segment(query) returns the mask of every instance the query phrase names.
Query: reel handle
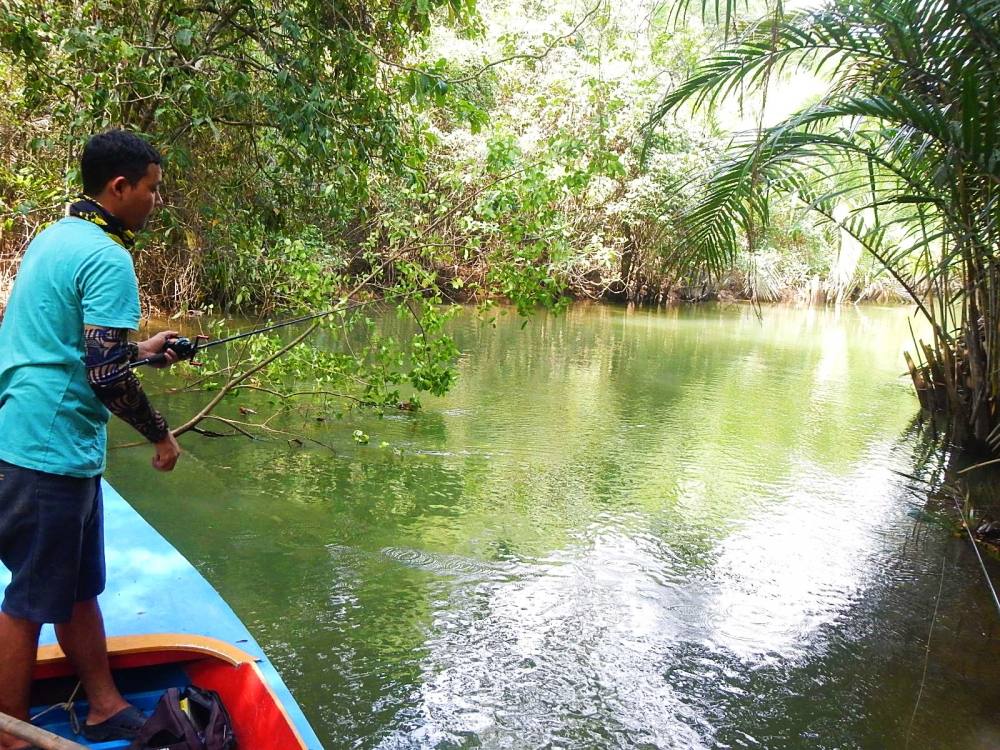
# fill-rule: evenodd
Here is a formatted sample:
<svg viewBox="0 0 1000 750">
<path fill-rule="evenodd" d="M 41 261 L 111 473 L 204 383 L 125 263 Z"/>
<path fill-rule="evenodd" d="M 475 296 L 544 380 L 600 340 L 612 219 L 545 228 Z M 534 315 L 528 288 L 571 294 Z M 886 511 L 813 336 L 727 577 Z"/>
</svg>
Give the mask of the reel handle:
<svg viewBox="0 0 1000 750">
<path fill-rule="evenodd" d="M 168 340 L 164 348 L 163 352 L 153 355 L 140 362 L 134 363 L 134 365 L 145 364 L 157 364 L 167 361 L 165 351 L 173 351 L 178 361 L 185 360 L 191 360 L 191 365 L 197 366 L 201 364 L 193 360 L 203 340 L 207 340 L 209 337 L 202 335 L 197 335 L 195 341 L 183 336 L 173 339 Z"/>
</svg>

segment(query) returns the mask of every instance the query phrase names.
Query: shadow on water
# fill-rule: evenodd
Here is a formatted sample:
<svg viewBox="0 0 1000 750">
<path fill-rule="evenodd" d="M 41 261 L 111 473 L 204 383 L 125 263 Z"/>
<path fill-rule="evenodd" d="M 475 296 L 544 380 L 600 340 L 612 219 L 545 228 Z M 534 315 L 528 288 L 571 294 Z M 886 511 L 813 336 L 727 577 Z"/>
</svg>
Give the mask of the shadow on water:
<svg viewBox="0 0 1000 750">
<path fill-rule="evenodd" d="M 446 398 L 425 400 L 425 411 L 378 418 L 360 411 L 323 424 L 290 414 L 285 425 L 324 439 L 336 452 L 269 442 L 185 439 L 186 459 L 170 479 L 151 481 L 141 451 L 114 452 L 108 478 L 217 585 L 268 650 L 329 747 L 898 748 L 962 748 L 995 747 L 1000 741 L 1000 683 L 990 677 L 1000 652 L 1000 628 L 971 552 L 927 511 L 927 497 L 906 477 L 927 470 L 919 432 L 907 428 L 918 405 L 899 374 L 908 332 L 904 310 L 868 308 L 823 311 L 765 308 L 762 323 L 744 308 L 701 307 L 655 312 L 580 306 L 561 318 L 538 317 L 523 330 L 509 316 L 485 326 L 470 313 L 454 322 L 462 357 L 458 385 Z M 175 422 L 192 411 L 197 402 L 185 395 L 167 403 Z M 367 447 L 350 441 L 354 428 L 372 435 Z"/>
</svg>

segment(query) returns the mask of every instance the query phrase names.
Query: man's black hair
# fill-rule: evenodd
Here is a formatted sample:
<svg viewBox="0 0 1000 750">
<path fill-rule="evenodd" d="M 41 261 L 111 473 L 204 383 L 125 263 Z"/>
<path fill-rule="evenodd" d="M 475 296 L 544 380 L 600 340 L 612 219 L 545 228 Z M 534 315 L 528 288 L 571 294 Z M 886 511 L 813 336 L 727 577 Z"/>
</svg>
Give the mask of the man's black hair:
<svg viewBox="0 0 1000 750">
<path fill-rule="evenodd" d="M 110 180 L 122 175 L 134 186 L 146 173 L 149 164 L 161 164 L 160 154 L 147 142 L 133 133 L 123 130 L 110 130 L 91 137 L 85 145 L 81 159 L 81 173 L 84 193 L 90 196 L 95 196 L 101 193 Z"/>
</svg>

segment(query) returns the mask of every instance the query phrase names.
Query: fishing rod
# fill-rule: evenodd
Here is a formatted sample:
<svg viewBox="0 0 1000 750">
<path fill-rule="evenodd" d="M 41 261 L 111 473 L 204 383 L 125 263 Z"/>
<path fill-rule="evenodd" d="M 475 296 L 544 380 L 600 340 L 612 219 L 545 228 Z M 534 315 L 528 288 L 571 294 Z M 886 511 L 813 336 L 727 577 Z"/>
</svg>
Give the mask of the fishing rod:
<svg viewBox="0 0 1000 750">
<path fill-rule="evenodd" d="M 246 332 L 211 341 L 205 341 L 203 336 L 197 336 L 194 342 L 186 336 L 168 340 L 163 352 L 130 363 L 129 367 L 134 368 L 146 365 L 158 364 L 166 361 L 166 349 L 173 352 L 178 356 L 178 361 L 192 359 L 200 352 L 209 348 L 292 325 L 324 317 L 338 313 L 347 312 L 367 304 L 384 300 L 371 300 L 338 307 L 318 313 L 314 313 Z"/>
</svg>

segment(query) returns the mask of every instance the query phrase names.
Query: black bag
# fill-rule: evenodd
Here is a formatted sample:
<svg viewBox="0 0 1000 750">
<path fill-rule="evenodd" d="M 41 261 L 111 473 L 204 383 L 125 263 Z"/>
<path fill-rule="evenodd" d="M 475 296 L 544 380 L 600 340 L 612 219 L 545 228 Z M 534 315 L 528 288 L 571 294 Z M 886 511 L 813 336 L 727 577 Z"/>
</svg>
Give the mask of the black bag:
<svg viewBox="0 0 1000 750">
<path fill-rule="evenodd" d="M 169 688 L 159 700 L 153 712 L 129 747 L 129 750 L 232 750 L 236 744 L 230 717 L 216 692 L 191 686 L 183 689 Z"/>
</svg>

